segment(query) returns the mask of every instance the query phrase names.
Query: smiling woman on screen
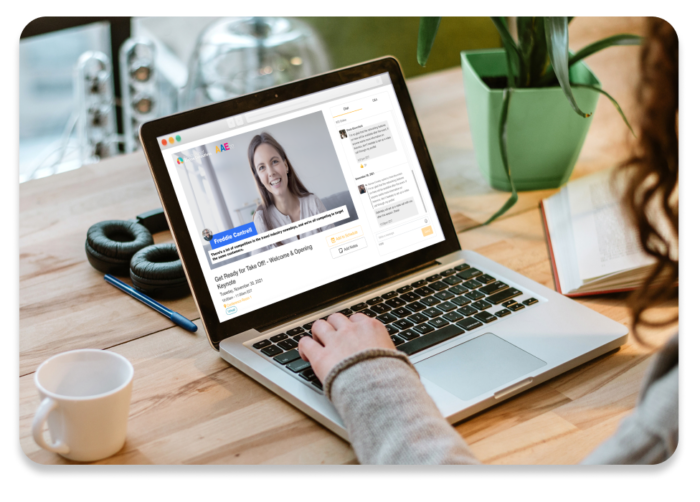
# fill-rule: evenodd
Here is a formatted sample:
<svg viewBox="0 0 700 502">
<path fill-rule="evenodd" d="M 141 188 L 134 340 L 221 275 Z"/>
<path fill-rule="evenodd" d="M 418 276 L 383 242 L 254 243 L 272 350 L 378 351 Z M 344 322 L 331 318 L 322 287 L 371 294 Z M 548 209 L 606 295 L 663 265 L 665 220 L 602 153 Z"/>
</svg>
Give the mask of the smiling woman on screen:
<svg viewBox="0 0 700 502">
<path fill-rule="evenodd" d="M 257 208 L 254 215 L 254 223 L 258 234 L 308 218 L 314 215 L 326 212 L 325 206 L 317 196 L 307 190 L 297 175 L 282 146 L 269 133 L 263 132 L 253 137 L 248 148 L 248 159 L 262 202 Z M 334 227 L 333 223 L 299 235 L 293 235 L 253 252 L 258 253 L 289 243 Z"/>
</svg>

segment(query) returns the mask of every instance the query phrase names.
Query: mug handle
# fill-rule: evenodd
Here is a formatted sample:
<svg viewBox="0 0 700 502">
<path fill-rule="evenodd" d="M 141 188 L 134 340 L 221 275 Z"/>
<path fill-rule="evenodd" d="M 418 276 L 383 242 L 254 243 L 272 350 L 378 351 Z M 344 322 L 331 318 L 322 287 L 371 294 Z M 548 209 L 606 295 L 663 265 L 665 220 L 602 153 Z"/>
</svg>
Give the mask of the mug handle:
<svg viewBox="0 0 700 502">
<path fill-rule="evenodd" d="M 51 412 L 58 408 L 58 402 L 48 397 L 41 402 L 41 403 L 35 415 L 32 427 L 32 434 L 35 441 L 41 448 L 59 454 L 65 454 L 69 452 L 70 448 L 60 440 L 52 444 L 48 444 L 45 440 L 43 434 L 43 430 L 49 414 Z"/>
</svg>

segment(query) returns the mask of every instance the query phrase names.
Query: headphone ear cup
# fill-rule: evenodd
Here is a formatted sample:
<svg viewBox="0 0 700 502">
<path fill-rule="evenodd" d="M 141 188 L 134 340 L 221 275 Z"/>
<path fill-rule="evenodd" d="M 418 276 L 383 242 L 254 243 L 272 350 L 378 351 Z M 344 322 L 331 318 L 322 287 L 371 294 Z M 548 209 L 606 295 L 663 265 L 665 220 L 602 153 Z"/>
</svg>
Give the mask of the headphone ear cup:
<svg viewBox="0 0 700 502">
<path fill-rule="evenodd" d="M 153 244 L 153 237 L 146 227 L 135 222 L 118 220 L 109 220 L 94 224 L 88 230 L 85 245 L 86 254 L 89 262 L 93 267 L 102 272 L 111 274 L 124 276 L 129 274 L 129 265 L 132 257 L 136 252 L 145 247 Z"/>
<path fill-rule="evenodd" d="M 135 288 L 151 296 L 162 298 L 179 298 L 187 295 L 191 292 L 175 245 L 171 243 L 150 245 L 138 251 L 131 260 L 130 267 L 130 277 Z"/>
</svg>

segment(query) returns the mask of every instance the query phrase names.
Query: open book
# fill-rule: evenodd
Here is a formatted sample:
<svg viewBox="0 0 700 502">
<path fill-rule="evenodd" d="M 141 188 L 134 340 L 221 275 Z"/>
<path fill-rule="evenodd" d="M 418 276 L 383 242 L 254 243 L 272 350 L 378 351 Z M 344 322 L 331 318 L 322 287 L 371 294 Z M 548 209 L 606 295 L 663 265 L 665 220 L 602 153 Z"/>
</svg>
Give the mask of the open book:
<svg viewBox="0 0 700 502">
<path fill-rule="evenodd" d="M 541 207 L 553 266 L 556 290 L 570 297 L 626 291 L 639 287 L 654 265 L 654 259 L 645 253 L 640 246 L 636 230 L 630 223 L 623 211 L 621 204 L 622 182 L 613 176 L 613 168 L 569 182 L 560 192 L 542 201 Z"/>
</svg>

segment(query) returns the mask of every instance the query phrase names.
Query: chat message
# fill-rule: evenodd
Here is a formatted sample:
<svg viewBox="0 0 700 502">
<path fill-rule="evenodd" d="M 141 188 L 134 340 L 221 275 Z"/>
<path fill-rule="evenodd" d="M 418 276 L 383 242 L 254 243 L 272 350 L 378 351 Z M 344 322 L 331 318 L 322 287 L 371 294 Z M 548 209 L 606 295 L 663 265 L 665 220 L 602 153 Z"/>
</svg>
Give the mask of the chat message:
<svg viewBox="0 0 700 502">
<path fill-rule="evenodd" d="M 380 209 L 376 209 L 376 216 L 380 227 L 384 227 L 411 217 L 418 214 L 418 209 L 413 198 L 410 198 L 395 202 Z"/>
<path fill-rule="evenodd" d="M 387 121 L 385 121 L 367 126 L 361 125 L 348 129 L 348 135 L 352 145 L 357 162 L 359 163 L 391 153 L 396 151 L 396 146 Z"/>
</svg>

